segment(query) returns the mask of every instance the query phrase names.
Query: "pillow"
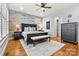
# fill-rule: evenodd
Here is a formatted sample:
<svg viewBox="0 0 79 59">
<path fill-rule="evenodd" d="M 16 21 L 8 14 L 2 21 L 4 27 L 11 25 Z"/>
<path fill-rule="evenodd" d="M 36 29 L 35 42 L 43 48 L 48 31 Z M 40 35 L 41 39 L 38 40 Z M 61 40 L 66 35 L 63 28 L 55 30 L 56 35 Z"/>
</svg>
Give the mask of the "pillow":
<svg viewBox="0 0 79 59">
<path fill-rule="evenodd" d="M 32 26 L 30 29 L 30 31 L 34 31 Z"/>
<path fill-rule="evenodd" d="M 32 31 L 35 31 L 35 27 L 32 27 Z"/>
<path fill-rule="evenodd" d="M 28 27 L 25 27 L 24 30 L 26 32 L 28 32 Z"/>
<path fill-rule="evenodd" d="M 28 31 L 31 31 L 31 27 L 28 27 Z"/>
</svg>

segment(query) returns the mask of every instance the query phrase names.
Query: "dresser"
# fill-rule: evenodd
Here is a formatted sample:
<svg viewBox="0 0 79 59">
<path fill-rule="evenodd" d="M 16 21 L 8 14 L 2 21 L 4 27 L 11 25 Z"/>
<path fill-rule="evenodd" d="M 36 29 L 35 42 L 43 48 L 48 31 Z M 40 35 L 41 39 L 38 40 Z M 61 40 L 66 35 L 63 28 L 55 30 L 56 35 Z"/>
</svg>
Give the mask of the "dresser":
<svg viewBox="0 0 79 59">
<path fill-rule="evenodd" d="M 78 23 L 77 22 L 74 22 L 70 23 L 63 23 L 61 26 L 61 40 L 63 41 L 75 43 L 79 43 L 77 41 L 77 37 L 78 27 Z"/>
</svg>

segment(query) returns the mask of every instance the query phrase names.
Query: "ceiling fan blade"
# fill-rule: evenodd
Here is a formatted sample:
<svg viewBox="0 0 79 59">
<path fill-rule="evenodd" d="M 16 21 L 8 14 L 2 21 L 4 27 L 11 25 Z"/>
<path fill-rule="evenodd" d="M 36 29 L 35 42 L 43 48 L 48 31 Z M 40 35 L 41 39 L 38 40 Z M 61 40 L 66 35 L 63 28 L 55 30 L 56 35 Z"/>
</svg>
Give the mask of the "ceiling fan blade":
<svg viewBox="0 0 79 59">
<path fill-rule="evenodd" d="M 40 5 L 36 4 L 34 5 L 41 7 Z"/>
<path fill-rule="evenodd" d="M 41 3 L 41 7 L 45 7 L 47 3 Z"/>
<path fill-rule="evenodd" d="M 42 8 L 39 8 L 35 10 L 40 10 Z"/>
<path fill-rule="evenodd" d="M 43 7 L 46 8 L 53 8 L 51 7 Z"/>
<path fill-rule="evenodd" d="M 46 5 L 48 3 L 42 3 L 40 4 L 45 4 Z"/>
</svg>

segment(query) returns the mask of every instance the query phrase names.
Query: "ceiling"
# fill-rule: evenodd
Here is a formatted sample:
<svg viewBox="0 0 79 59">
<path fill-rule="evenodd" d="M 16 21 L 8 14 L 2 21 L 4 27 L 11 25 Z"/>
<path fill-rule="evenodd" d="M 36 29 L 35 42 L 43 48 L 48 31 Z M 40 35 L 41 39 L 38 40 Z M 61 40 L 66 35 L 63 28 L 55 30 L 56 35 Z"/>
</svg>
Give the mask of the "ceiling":
<svg viewBox="0 0 79 59">
<path fill-rule="evenodd" d="M 41 8 L 35 5 L 36 4 L 40 4 L 38 3 L 9 3 L 8 6 L 10 10 L 14 10 L 22 12 L 33 15 L 41 17 L 44 17 L 48 15 L 53 14 L 60 11 L 60 10 L 63 11 L 63 9 L 67 9 L 68 8 L 71 6 L 75 5 L 77 3 L 48 3 L 47 6 L 51 6 L 53 8 L 49 9 L 44 9 L 47 11 L 44 12 L 40 9 L 38 8 Z M 38 10 L 38 9 L 39 9 L 40 10 Z"/>
</svg>

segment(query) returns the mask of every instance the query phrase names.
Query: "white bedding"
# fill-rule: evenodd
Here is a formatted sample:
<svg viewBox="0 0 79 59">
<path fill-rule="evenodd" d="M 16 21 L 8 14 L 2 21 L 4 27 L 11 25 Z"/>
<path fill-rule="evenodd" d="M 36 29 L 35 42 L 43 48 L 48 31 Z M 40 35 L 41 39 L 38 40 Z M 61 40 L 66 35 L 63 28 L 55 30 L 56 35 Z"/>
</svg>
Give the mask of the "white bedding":
<svg viewBox="0 0 79 59">
<path fill-rule="evenodd" d="M 26 31 L 22 32 L 23 37 L 24 36 L 26 42 L 27 38 L 27 34 L 36 33 L 44 33 L 41 31 L 31 31 L 25 32 Z"/>
</svg>

